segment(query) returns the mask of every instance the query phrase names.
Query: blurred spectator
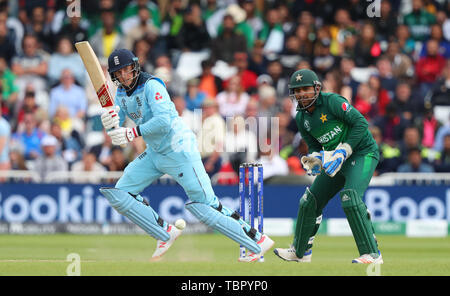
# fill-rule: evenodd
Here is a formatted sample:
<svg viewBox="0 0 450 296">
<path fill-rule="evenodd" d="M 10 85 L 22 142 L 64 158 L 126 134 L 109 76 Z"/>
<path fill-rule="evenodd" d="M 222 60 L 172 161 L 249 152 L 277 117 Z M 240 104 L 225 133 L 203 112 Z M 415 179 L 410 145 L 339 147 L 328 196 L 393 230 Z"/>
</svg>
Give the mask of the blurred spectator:
<svg viewBox="0 0 450 296">
<path fill-rule="evenodd" d="M 396 41 L 390 41 L 386 53 L 379 59 L 377 63 L 377 67 L 380 72 L 380 66 L 387 66 L 385 65 L 379 65 L 381 59 L 387 58 L 389 65 L 391 68 L 391 72 L 392 76 L 398 79 L 406 79 L 412 77 L 414 73 L 414 69 L 412 60 L 409 56 L 401 52 L 399 43 Z"/>
<path fill-rule="evenodd" d="M 252 163 L 256 161 L 258 150 L 257 128 L 256 124 L 252 125 L 251 122 L 256 123 L 256 119 L 254 118 L 246 120 L 241 116 L 236 116 L 231 120 L 227 120 L 227 128 L 225 138 L 225 152 L 224 154 L 226 158 L 230 163 L 234 171 L 238 174 L 240 164 L 245 163 Z M 247 124 L 249 128 L 246 127 Z"/>
<path fill-rule="evenodd" d="M 375 65 L 377 59 L 381 54 L 381 48 L 379 42 L 376 40 L 375 29 L 374 25 L 370 23 L 365 23 L 362 27 L 361 32 L 356 43 L 355 50 L 355 63 L 357 67 L 366 67 Z"/>
<path fill-rule="evenodd" d="M 17 100 L 19 89 L 16 83 L 16 77 L 14 73 L 8 68 L 6 60 L 2 57 L 0 57 L 0 103 L 1 107 L 0 111 L 0 116 L 2 115 L 12 117 Z"/>
<path fill-rule="evenodd" d="M 420 154 L 424 161 L 428 163 L 432 163 L 437 157 L 437 152 L 422 145 L 421 143 L 420 130 L 414 126 L 410 126 L 405 129 L 403 136 L 403 140 L 399 144 L 399 148 L 401 152 L 401 158 L 404 163 L 408 154 L 409 149 L 416 148 L 420 149 Z"/>
<path fill-rule="evenodd" d="M 275 8 L 269 8 L 266 13 L 265 21 L 264 25 L 262 29 L 259 33 L 258 38 L 259 39 L 265 42 L 264 49 L 264 53 L 267 55 L 273 54 L 277 54 L 281 52 L 283 48 L 284 40 L 285 36 L 284 32 L 280 23 L 280 16 L 279 11 Z"/>
<path fill-rule="evenodd" d="M 111 150 L 111 157 L 110 161 L 107 166 L 108 171 L 123 171 L 128 164 L 128 162 L 125 156 L 124 152 L 120 147 L 116 146 L 114 146 Z"/>
<path fill-rule="evenodd" d="M 145 9 L 148 16 L 145 18 L 147 23 L 153 27 L 159 30 L 161 23 L 160 9 L 153 1 L 145 0 L 133 0 L 128 3 L 121 17 L 121 30 L 126 36 L 132 28 L 142 22 L 143 11 L 140 10 Z"/>
<path fill-rule="evenodd" d="M 407 156 L 407 161 L 400 165 L 398 168 L 397 172 L 402 173 L 430 173 L 434 172 L 434 170 L 432 166 L 423 162 L 423 160 L 421 156 L 421 152 L 420 148 L 416 147 L 411 147 L 413 148 L 408 149 Z"/>
<path fill-rule="evenodd" d="M 58 140 L 59 144 L 57 150 L 57 154 L 61 155 L 67 163 L 69 167 L 76 161 L 80 160 L 82 155 L 81 154 L 81 145 L 78 138 L 77 140 L 78 135 L 73 132 L 67 136 L 63 134 L 61 126 L 57 122 L 52 122 L 50 129 L 50 134 Z"/>
<path fill-rule="evenodd" d="M 36 36 L 41 48 L 48 52 L 51 52 L 53 47 L 54 35 L 51 27 L 51 23 L 53 19 L 54 11 L 53 5 L 47 5 L 47 7 L 41 6 L 37 6 L 32 8 L 30 22 L 25 23 L 25 30 L 26 34 L 32 34 Z"/>
<path fill-rule="evenodd" d="M 417 81 L 419 85 L 420 93 L 423 97 L 431 90 L 433 84 L 437 79 L 441 73 L 445 65 L 445 59 L 438 53 L 439 46 L 436 40 L 432 39 L 426 43 L 427 49 L 427 55 L 421 58 L 417 61 L 415 69 L 417 78 Z"/>
<path fill-rule="evenodd" d="M 348 56 L 344 55 L 341 59 L 339 66 L 339 74 L 342 80 L 343 85 L 347 86 L 351 88 L 352 96 L 353 97 L 356 95 L 358 86 L 359 83 L 354 79 L 352 75 L 352 71 L 355 67 L 355 63 L 353 59 Z"/>
<path fill-rule="evenodd" d="M 448 114 L 448 119 L 446 123 L 439 128 L 437 132 L 435 137 L 434 150 L 437 151 L 441 151 L 443 148 L 443 144 L 444 138 L 446 135 L 450 135 L 450 114 Z"/>
<path fill-rule="evenodd" d="M 193 112 L 190 110 L 186 108 L 186 102 L 184 98 L 180 96 L 172 96 L 172 101 L 178 114 L 183 120 L 186 125 L 196 134 L 197 134 L 198 130 L 198 126 L 196 126 L 197 123 L 193 121 L 196 119 Z"/>
<path fill-rule="evenodd" d="M 36 37 L 37 36 L 26 34 L 23 39 L 23 54 L 20 54 L 14 57 L 12 61 L 12 70 L 17 77 L 17 84 L 20 89 L 24 89 L 27 84 L 32 83 L 37 91 L 45 90 L 47 86 L 46 76 L 48 68 L 47 57 L 38 51 L 38 41 Z"/>
<path fill-rule="evenodd" d="M 386 114 L 383 116 L 378 116 L 374 119 L 373 124 L 378 127 L 381 131 L 383 136 L 383 141 L 390 145 L 392 145 L 396 142 L 401 140 L 405 129 L 407 125 L 406 120 L 398 114 L 397 106 L 393 103 L 391 103 L 386 106 Z"/>
<path fill-rule="evenodd" d="M 202 126 L 201 130 L 197 135 L 197 140 L 201 157 L 206 171 L 210 177 L 219 171 L 222 163 L 222 159 L 221 155 L 224 150 L 225 140 L 225 133 L 226 129 L 225 122 L 218 112 L 218 106 L 216 101 L 208 98 L 202 103 Z"/>
<path fill-rule="evenodd" d="M 33 170 L 37 172 L 43 182 L 64 182 L 68 180 L 64 177 L 52 174 L 52 178 L 48 175 L 51 173 L 55 173 L 69 170 L 67 162 L 63 159 L 61 155 L 57 154 L 58 140 L 54 137 L 50 135 L 47 135 L 42 138 L 41 146 L 43 154 L 37 158 L 32 164 Z"/>
<path fill-rule="evenodd" d="M 123 30 L 125 38 L 125 47 L 131 50 L 134 44 L 139 40 L 143 39 L 151 44 L 153 44 L 157 39 L 159 35 L 159 29 L 155 25 L 151 18 L 151 14 L 147 6 L 138 6 L 138 18 L 135 24 L 126 29 L 121 29 Z M 124 25 L 124 21 L 122 21 L 122 28 Z"/>
<path fill-rule="evenodd" d="M 276 90 L 277 94 L 277 97 L 283 97 L 288 95 L 288 80 L 283 73 L 283 68 L 279 60 L 272 60 L 274 61 L 270 61 L 267 67 L 267 73 L 270 77 L 272 81 L 272 86 L 274 86 Z"/>
<path fill-rule="evenodd" d="M 152 47 L 149 42 L 148 42 L 144 39 L 140 39 L 135 42 L 133 46 L 133 51 L 138 59 L 140 67 L 142 70 L 148 73 L 153 73 L 154 71 L 154 66 L 152 62 L 152 58 L 151 58 L 153 54 Z"/>
<path fill-rule="evenodd" d="M 198 4 L 192 3 L 184 13 L 184 18 L 183 25 L 177 37 L 177 48 L 183 51 L 201 51 L 206 48 L 210 47 L 210 37 L 207 31 L 206 26 L 201 16 L 201 9 Z"/>
<path fill-rule="evenodd" d="M 381 85 L 381 87 L 387 91 L 390 98 L 394 97 L 395 92 L 398 81 L 396 77 L 393 74 L 392 65 L 389 59 L 385 57 L 381 57 L 376 61 L 376 66 L 378 71 L 378 75 Z"/>
<path fill-rule="evenodd" d="M 290 35 L 286 37 L 286 41 L 283 50 L 280 54 L 280 61 L 287 72 L 291 73 L 295 71 L 294 69 L 296 65 L 302 58 L 303 57 L 299 54 L 301 47 L 302 43 L 301 43 L 299 38 L 295 35 Z"/>
<path fill-rule="evenodd" d="M 5 59 L 7 64 L 10 65 L 12 59 L 16 54 L 16 50 L 14 42 L 14 38 L 10 32 L 9 31 L 6 23 L 6 19 L 2 20 L 0 18 L 0 56 L 4 59 Z M 4 14 L 0 13 L 0 17 Z"/>
<path fill-rule="evenodd" d="M 380 155 L 380 159 L 377 165 L 376 169 L 374 173 L 377 176 L 387 172 L 395 172 L 401 162 L 400 157 L 400 150 L 396 147 L 383 142 L 382 134 L 380 129 L 375 126 L 370 126 L 369 130 L 378 146 Z"/>
<path fill-rule="evenodd" d="M 245 11 L 246 15 L 246 22 L 252 29 L 253 36 L 252 37 L 255 42 L 257 39 L 258 33 L 262 30 L 264 23 L 263 16 L 261 12 L 258 8 L 256 3 L 252 0 L 241 0 L 237 2 L 239 2 L 243 10 Z M 286 16 L 285 12 L 282 7 L 282 5 L 281 4 L 278 8 L 280 12 L 287 21 L 288 16 Z"/>
<path fill-rule="evenodd" d="M 251 94 L 255 93 L 257 84 L 257 75 L 252 71 L 248 69 L 248 56 L 246 52 L 236 52 L 234 55 L 233 64 L 237 69 L 237 74 L 240 78 L 241 84 L 243 91 L 247 92 L 247 93 Z M 230 80 L 224 82 L 225 89 Z"/>
<path fill-rule="evenodd" d="M 275 176 L 285 176 L 289 174 L 289 168 L 287 163 L 278 153 L 271 142 L 269 140 L 267 145 L 271 148 L 267 151 L 263 151 L 265 150 L 260 148 L 259 157 L 256 161 L 257 163 L 261 163 L 264 169 L 264 175 L 263 177 L 265 181 Z"/>
<path fill-rule="evenodd" d="M 450 60 L 446 60 L 445 65 L 443 69 L 442 74 L 438 79 L 433 86 L 431 93 L 431 102 L 433 106 L 438 105 L 444 105 L 449 106 L 450 104 Z"/>
<path fill-rule="evenodd" d="M 395 33 L 395 30 L 397 26 L 397 16 L 395 12 L 392 8 L 392 3 L 388 0 L 382 0 L 380 6 L 380 16 L 375 23 L 376 30 L 377 40 L 382 40 L 386 41 L 391 39 Z"/>
<path fill-rule="evenodd" d="M 323 39 L 316 43 L 314 53 L 314 57 L 312 61 L 312 64 L 318 75 L 323 76 L 335 66 L 336 60 L 334 56 L 330 52 L 330 39 Z"/>
<path fill-rule="evenodd" d="M 246 52 L 247 50 L 246 40 L 244 36 L 240 34 L 235 31 L 235 22 L 232 15 L 226 14 L 223 19 L 223 29 L 222 33 L 212 40 L 211 53 L 211 59 L 215 62 L 219 60 L 223 61 L 231 65 L 234 55 L 237 52 Z"/>
<path fill-rule="evenodd" d="M 83 155 L 82 160 L 76 162 L 71 166 L 71 171 L 77 173 L 77 175 L 71 178 L 73 183 L 80 183 L 99 184 L 102 182 L 102 178 L 106 170 L 97 160 L 95 154 L 91 152 L 84 152 Z M 90 174 L 84 174 L 88 172 Z"/>
<path fill-rule="evenodd" d="M 10 168 L 9 153 L 9 147 L 10 143 L 9 142 L 11 134 L 11 129 L 10 125 L 7 120 L 0 115 L 0 170 L 9 170 Z M 0 183 L 4 182 L 5 180 L 6 179 L 0 176 Z"/>
<path fill-rule="evenodd" d="M 431 26 L 430 40 L 431 39 L 436 40 L 438 43 L 439 47 L 438 51 L 443 57 L 447 59 L 450 58 L 450 42 L 444 39 L 441 25 L 437 24 L 435 24 Z M 420 57 L 423 57 L 427 55 L 428 51 L 427 46 L 423 46 L 421 51 L 420 53 Z"/>
<path fill-rule="evenodd" d="M 441 151 L 439 159 L 438 159 L 433 163 L 436 172 L 450 172 L 450 134 L 446 134 L 443 140 L 443 147 Z"/>
<path fill-rule="evenodd" d="M 28 170 L 25 160 L 24 156 L 23 156 L 22 152 L 19 148 L 15 147 L 11 147 L 9 155 L 10 165 L 10 169 L 13 170 Z"/>
<path fill-rule="evenodd" d="M 94 51 L 99 58 L 104 57 L 108 57 L 115 49 L 124 48 L 125 44 L 124 38 L 120 32 L 116 28 L 116 18 L 113 9 L 103 9 L 100 13 L 102 23 L 102 27 L 89 39 L 91 45 Z"/>
<path fill-rule="evenodd" d="M 207 95 L 205 92 L 199 90 L 199 84 L 200 82 L 198 78 L 191 78 L 187 83 L 187 91 L 185 96 L 186 108 L 191 111 L 193 111 L 196 109 L 200 109 L 204 100 L 206 99 Z"/>
<path fill-rule="evenodd" d="M 277 105 L 277 99 L 275 90 L 272 86 L 263 84 L 258 89 L 259 108 L 258 115 L 259 118 L 267 118 L 270 122 L 270 118 L 276 115 L 277 109 L 278 111 Z M 280 103 L 278 105 L 281 105 L 281 101 Z"/>
<path fill-rule="evenodd" d="M 58 36 L 64 36 L 70 39 L 72 45 L 73 44 L 74 44 L 81 41 L 85 41 L 89 39 L 88 38 L 86 27 L 82 24 L 82 20 L 81 17 L 74 16 L 69 18 L 69 23 L 65 24 L 61 29 L 58 34 Z M 65 10 L 64 13 L 66 13 Z"/>
<path fill-rule="evenodd" d="M 407 121 L 412 122 L 414 118 L 418 115 L 418 109 L 417 102 L 413 98 L 411 89 L 410 85 L 406 82 L 400 82 L 397 86 L 394 99 L 394 103 L 396 107 L 397 112 Z"/>
<path fill-rule="evenodd" d="M 241 7 L 241 3 L 236 3 L 230 5 L 226 7 L 225 11 L 225 15 L 232 15 L 235 25 L 234 31 L 239 34 L 245 37 L 246 43 L 247 50 L 251 50 L 253 46 L 255 38 L 257 37 L 256 34 L 247 19 L 246 11 Z M 220 35 L 223 30 L 223 26 L 219 25 L 217 30 L 217 34 Z"/>
<path fill-rule="evenodd" d="M 7 35 L 13 41 L 14 45 L 14 52 L 20 52 L 22 48 L 22 41 L 24 34 L 24 29 L 23 25 L 18 18 L 14 14 L 8 15 L 11 7 L 8 4 L 10 3 L 7 1 L 2 1 L 0 4 L 0 23 L 5 23 L 9 31 Z M 1 54 L 0 55 L 1 56 L 5 57 L 5 55 Z M 16 54 L 14 53 L 11 58 Z M 9 66 L 11 61 L 9 60 Z"/>
<path fill-rule="evenodd" d="M 374 107 L 376 103 L 377 98 L 374 90 L 370 87 L 368 83 L 359 84 L 355 99 L 353 105 L 370 123 L 372 119 L 376 114 L 376 111 Z"/>
<path fill-rule="evenodd" d="M 62 106 L 66 107 L 69 112 L 70 118 L 83 118 L 87 109 L 87 98 L 85 92 L 83 88 L 75 84 L 75 79 L 71 70 L 67 68 L 62 71 L 60 79 L 61 84 L 51 89 L 50 94 L 50 100 L 49 113 L 50 117 L 54 116 L 58 107 Z"/>
<path fill-rule="evenodd" d="M 411 57 L 412 57 L 413 54 L 415 50 L 415 42 L 413 38 L 411 38 L 411 36 L 410 31 L 408 26 L 402 24 L 397 27 L 396 32 L 395 38 L 398 42 L 400 49 L 400 51 L 406 54 Z"/>
<path fill-rule="evenodd" d="M 385 113 L 386 106 L 391 102 L 392 98 L 388 91 L 384 89 L 381 83 L 380 78 L 378 75 L 371 75 L 369 78 L 368 84 L 376 98 L 376 101 L 374 105 L 375 109 L 376 115 L 384 115 Z M 394 94 L 394 92 L 392 92 L 392 97 Z"/>
<path fill-rule="evenodd" d="M 16 118 L 17 120 L 16 124 L 17 126 L 23 123 L 24 119 L 26 113 L 31 113 L 35 114 L 40 113 L 42 114 L 47 112 L 44 109 L 39 106 L 36 100 L 36 94 L 32 85 L 28 85 L 26 90 L 25 91 L 25 95 L 23 99 L 20 103 Z"/>
<path fill-rule="evenodd" d="M 411 33 L 411 37 L 416 41 L 423 41 L 427 39 L 430 33 L 430 26 L 436 23 L 436 19 L 434 15 L 430 13 L 425 9 L 424 4 L 422 0 L 412 0 L 412 12 L 404 16 L 403 23 L 408 26 Z"/>
<path fill-rule="evenodd" d="M 248 69 L 253 72 L 259 76 L 267 72 L 267 65 L 268 61 L 264 54 L 264 43 L 260 40 L 256 40 L 253 47 L 252 51 L 250 53 L 248 61 Z"/>
<path fill-rule="evenodd" d="M 84 85 L 86 78 L 86 70 L 82 61 L 78 53 L 75 52 L 73 45 L 68 37 L 62 37 L 57 44 L 56 52 L 51 55 L 48 65 L 48 72 L 49 82 L 52 87 L 59 83 L 64 69 L 70 69 L 79 85 Z"/>
<path fill-rule="evenodd" d="M 166 48 L 169 50 L 176 48 L 176 37 L 179 33 L 183 25 L 183 15 L 182 13 L 184 8 L 184 4 L 182 0 L 174 0 L 172 1 L 168 1 L 167 5 L 168 5 L 167 9 L 165 10 L 165 14 L 161 22 L 161 27 L 160 34 L 164 37 L 166 44 Z M 160 1 L 159 3 L 164 3 L 164 1 Z"/>
<path fill-rule="evenodd" d="M 351 18 L 349 12 L 344 8 L 340 8 L 335 11 L 334 17 L 334 23 L 330 27 L 331 41 L 331 45 L 330 50 L 333 55 L 339 55 L 339 51 L 346 35 L 350 32 L 354 31 L 355 27 L 354 23 Z"/>
<path fill-rule="evenodd" d="M 212 69 L 214 65 L 211 60 L 203 60 L 201 63 L 202 72 L 198 78 L 200 83 L 199 84 L 199 90 L 205 92 L 209 98 L 215 98 L 219 92 L 223 91 L 223 82 L 221 78 L 217 76 L 212 73 Z"/>
<path fill-rule="evenodd" d="M 240 76 L 235 75 L 230 79 L 228 84 L 225 90 L 219 93 L 216 98 L 219 108 L 219 113 L 224 117 L 233 117 L 237 115 L 243 115 L 250 98 L 249 94 L 244 91 L 242 87 Z"/>
<path fill-rule="evenodd" d="M 18 129 L 17 133 L 12 136 L 16 140 L 24 147 L 24 156 L 26 160 L 30 160 L 35 159 L 42 154 L 41 147 L 41 139 L 45 136 L 45 132 L 38 127 L 36 118 L 33 113 L 25 113 L 23 123 L 24 123 L 23 128 Z"/>
<path fill-rule="evenodd" d="M 434 146 L 435 136 L 437 132 L 441 125 L 438 121 L 434 116 L 433 109 L 430 103 L 426 103 L 422 110 L 423 115 L 419 118 L 415 118 L 416 120 L 416 124 L 419 128 L 419 131 L 421 135 L 422 141 L 421 143 L 423 147 L 431 148 Z"/>
<path fill-rule="evenodd" d="M 103 130 L 103 135 L 104 139 L 101 144 L 96 145 L 92 147 L 91 147 L 89 151 L 95 154 L 97 161 L 98 161 L 106 168 L 108 168 L 108 166 L 111 161 L 111 154 L 113 146 L 112 143 L 111 138 L 106 134 L 106 130 L 104 128 Z"/>
<path fill-rule="evenodd" d="M 179 95 L 184 96 L 186 92 L 186 83 L 176 71 L 175 71 L 173 67 L 172 62 L 168 55 L 163 54 L 157 57 L 155 62 L 155 66 L 157 69 L 161 67 L 166 69 L 167 71 L 166 72 L 169 78 L 170 83 L 167 87 L 169 91 L 170 94 L 175 95 Z M 155 70 L 155 76 L 159 76 L 157 75 L 156 74 L 156 69 Z"/>
</svg>

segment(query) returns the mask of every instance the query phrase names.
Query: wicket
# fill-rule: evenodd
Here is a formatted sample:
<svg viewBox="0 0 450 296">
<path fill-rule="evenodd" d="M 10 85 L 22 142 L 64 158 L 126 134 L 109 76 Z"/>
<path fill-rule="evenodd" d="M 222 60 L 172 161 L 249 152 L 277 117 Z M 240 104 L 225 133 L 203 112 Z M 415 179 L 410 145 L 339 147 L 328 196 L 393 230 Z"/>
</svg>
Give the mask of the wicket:
<svg viewBox="0 0 450 296">
<path fill-rule="evenodd" d="M 263 169 L 262 164 L 256 163 L 242 163 L 239 168 L 239 184 L 240 206 L 240 214 L 243 220 L 248 222 L 253 229 L 255 226 L 255 204 L 257 208 L 257 214 L 258 230 L 262 235 L 263 231 Z M 241 244 L 240 249 L 240 257 L 243 258 L 246 254 L 246 249 Z M 255 168 L 257 168 L 256 191 L 257 189 L 257 201 L 255 201 Z M 246 174 L 248 171 L 248 189 L 246 193 Z M 248 208 L 246 211 L 245 203 L 248 196 Z M 260 257 L 259 262 L 264 262 L 264 258 Z M 245 219 L 248 215 L 248 220 Z"/>
</svg>

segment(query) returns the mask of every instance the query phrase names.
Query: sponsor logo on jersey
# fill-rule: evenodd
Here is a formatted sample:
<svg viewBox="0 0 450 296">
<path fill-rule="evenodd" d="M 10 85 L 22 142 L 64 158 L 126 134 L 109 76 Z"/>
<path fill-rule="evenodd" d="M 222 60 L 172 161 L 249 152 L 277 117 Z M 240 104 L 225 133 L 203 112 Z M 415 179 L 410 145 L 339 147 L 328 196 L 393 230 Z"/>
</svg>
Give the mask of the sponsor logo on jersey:
<svg viewBox="0 0 450 296">
<path fill-rule="evenodd" d="M 346 112 L 350 110 L 351 108 L 351 107 L 348 103 L 344 102 L 343 104 L 342 102 L 342 107 L 343 111 L 347 111 Z"/>
<path fill-rule="evenodd" d="M 155 95 L 155 100 L 159 100 L 162 99 L 162 96 L 158 91 Z"/>
</svg>

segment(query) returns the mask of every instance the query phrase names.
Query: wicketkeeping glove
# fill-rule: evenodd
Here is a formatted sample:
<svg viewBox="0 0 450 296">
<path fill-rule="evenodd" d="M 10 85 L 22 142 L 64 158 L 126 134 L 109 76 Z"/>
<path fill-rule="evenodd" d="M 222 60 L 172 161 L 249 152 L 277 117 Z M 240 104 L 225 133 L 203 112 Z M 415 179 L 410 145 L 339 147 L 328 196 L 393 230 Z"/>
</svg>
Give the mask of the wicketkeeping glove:
<svg viewBox="0 0 450 296">
<path fill-rule="evenodd" d="M 101 116 L 101 121 L 105 129 L 108 130 L 112 129 L 119 126 L 120 120 L 118 112 L 120 111 L 120 106 L 116 106 L 112 108 L 104 109 L 104 110 Z"/>
<path fill-rule="evenodd" d="M 308 175 L 315 176 L 319 174 L 322 168 L 323 157 L 323 153 L 321 152 L 314 152 L 306 156 L 301 157 L 301 162 Z"/>
<path fill-rule="evenodd" d="M 134 139 L 135 138 L 139 136 L 136 126 L 135 128 L 129 128 L 121 127 L 107 132 L 107 133 L 111 138 L 113 146 L 114 145 L 123 145 L 133 141 Z"/>
<path fill-rule="evenodd" d="M 340 170 L 342 166 L 344 161 L 352 154 L 352 149 L 350 145 L 346 143 L 340 143 L 336 148 L 329 159 L 325 160 L 325 163 L 323 164 L 323 168 L 325 171 L 330 177 L 334 177 L 339 170 Z"/>
</svg>

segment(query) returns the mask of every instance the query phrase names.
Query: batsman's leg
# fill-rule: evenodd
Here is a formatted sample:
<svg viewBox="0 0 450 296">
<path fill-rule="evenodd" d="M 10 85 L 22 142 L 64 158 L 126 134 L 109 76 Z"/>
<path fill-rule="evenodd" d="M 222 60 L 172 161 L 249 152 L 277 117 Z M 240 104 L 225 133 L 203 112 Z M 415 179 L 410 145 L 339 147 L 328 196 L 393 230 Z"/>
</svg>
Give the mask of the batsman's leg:
<svg viewBox="0 0 450 296">
<path fill-rule="evenodd" d="M 155 166 L 148 150 L 147 150 L 127 166 L 122 177 L 118 181 L 115 188 L 104 188 L 100 189 L 101 193 L 107 198 L 110 203 L 117 211 L 125 216 L 157 240 L 157 247 L 152 257 L 153 259 L 161 257 L 170 247 L 182 232 L 172 225 L 164 221 L 142 197 L 139 193 L 141 192 L 155 180 L 163 175 Z"/>
<path fill-rule="evenodd" d="M 194 154 L 190 154 L 192 158 L 183 153 L 174 153 L 168 156 L 174 161 L 166 161 L 160 165 L 164 165 L 164 172 L 174 177 L 177 182 L 183 187 L 190 200 L 186 205 L 186 209 L 194 215 L 198 220 L 215 229 L 250 250 L 254 255 L 248 258 L 252 261 L 255 261 L 269 249 L 273 246 L 273 242 L 268 236 L 263 235 L 240 218 L 239 213 L 221 205 L 212 188 L 211 182 L 199 157 Z"/>
</svg>

